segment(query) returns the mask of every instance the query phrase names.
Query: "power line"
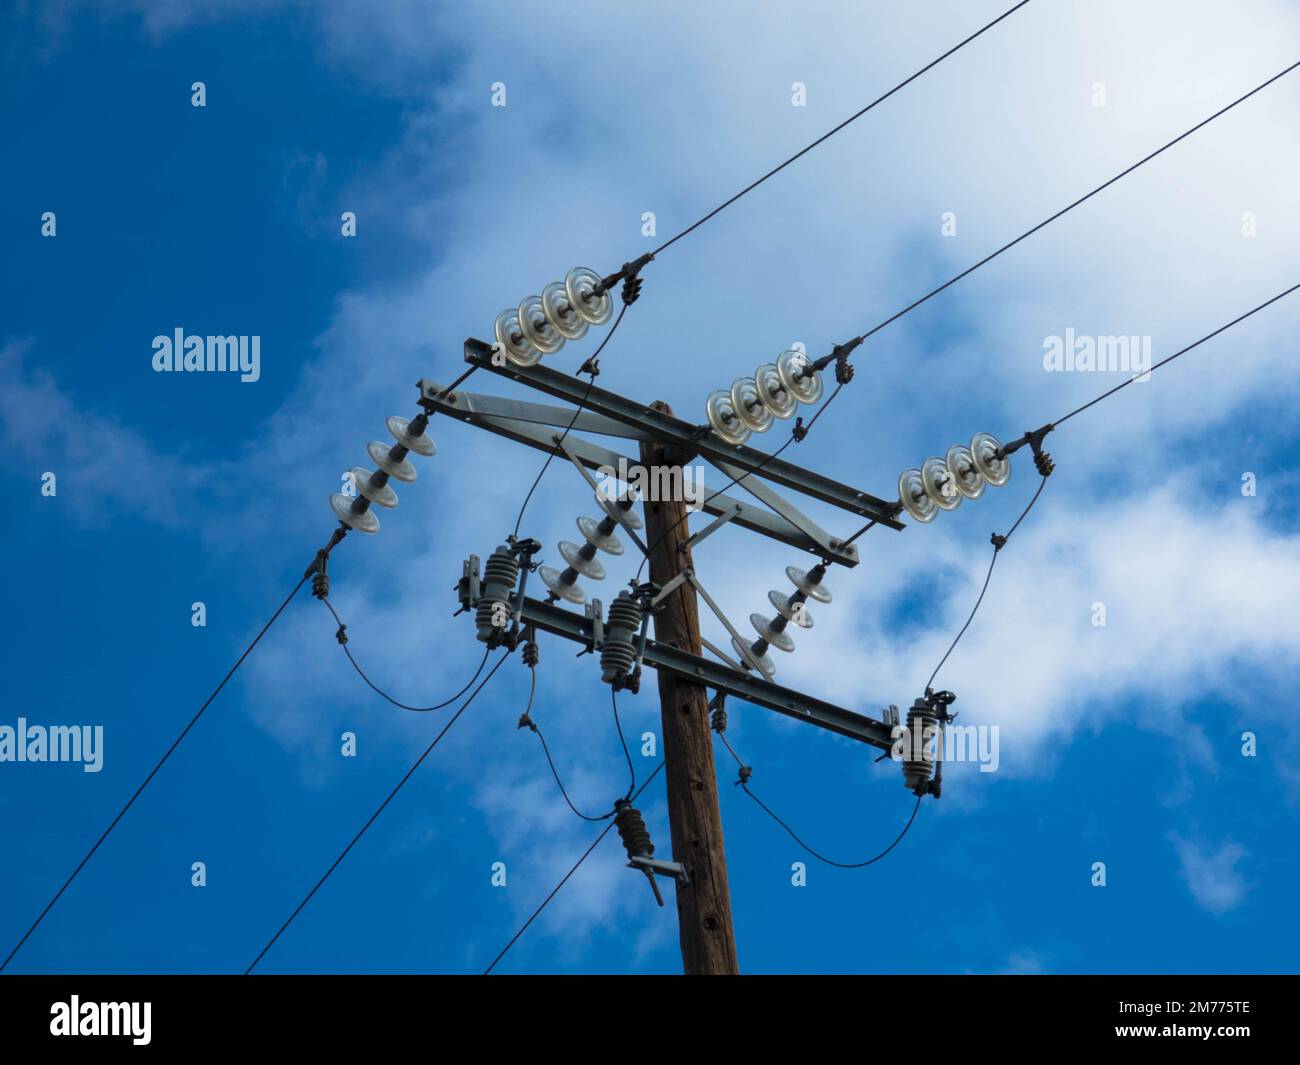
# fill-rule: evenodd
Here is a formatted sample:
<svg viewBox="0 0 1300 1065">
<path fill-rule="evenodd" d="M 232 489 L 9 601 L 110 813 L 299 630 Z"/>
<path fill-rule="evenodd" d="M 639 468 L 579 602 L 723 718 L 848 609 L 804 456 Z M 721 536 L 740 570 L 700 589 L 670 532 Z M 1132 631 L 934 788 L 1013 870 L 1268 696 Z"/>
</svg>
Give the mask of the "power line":
<svg viewBox="0 0 1300 1065">
<path fill-rule="evenodd" d="M 655 249 L 652 255 L 657 256 L 669 247 L 710 220 L 726 208 L 877 106 L 918 78 L 1027 4 L 1030 0 L 1023 0 L 1012 7 L 865 106 L 835 127 L 794 154 Z"/>
<path fill-rule="evenodd" d="M 1300 66 L 1297 61 L 1177 136 L 1085 194 L 906 306 L 870 329 L 837 348 L 847 353 L 878 332 L 1048 225 L 1191 135 Z M 755 474 L 784 451 L 791 443 L 803 438 L 837 397 L 845 382 L 841 381 L 815 413 L 807 426 L 798 426 L 787 441 L 754 469 L 732 479 L 720 490 L 709 497 L 711 499 Z M 853 535 L 854 540 L 877 523 L 873 520 Z M 1111 391 L 1117 391 L 1130 382 L 1126 382 Z M 829 356 L 824 361 L 829 365 Z"/>
<path fill-rule="evenodd" d="M 510 652 L 506 653 L 496 663 L 474 691 L 457 710 L 419 756 L 370 817 L 262 949 L 243 974 L 248 975 L 262 959 L 379 816 L 468 707 L 509 657 Z"/>
<path fill-rule="evenodd" d="M 599 823 L 608 820 L 614 816 L 614 810 L 599 816 L 588 815 L 579 810 L 570 797 L 563 783 L 541 729 L 532 718 L 530 712 L 533 704 L 536 682 L 536 667 L 530 667 L 530 691 L 527 706 L 519 722 L 519 727 L 527 727 L 539 737 L 549 767 L 564 800 L 574 814 L 584 821 Z"/>
<path fill-rule="evenodd" d="M 356 672 L 369 687 L 393 706 L 406 711 L 423 713 L 438 710 L 454 702 L 470 688 L 478 678 L 486 664 L 491 649 L 486 647 L 483 656 L 474 674 L 458 692 L 444 701 L 428 706 L 413 706 L 400 702 L 373 683 L 357 662 L 348 646 L 348 638 L 345 632 L 347 627 L 342 621 L 329 599 L 321 595 L 320 600 L 329 610 L 338 624 L 337 639 L 342 649 Z"/>
<path fill-rule="evenodd" d="M 1026 442 L 1041 441 L 1042 437 L 1076 415 L 1085 411 L 1155 370 L 1167 364 L 1300 289 L 1297 283 L 1152 365 L 1149 369 L 1138 375 L 1129 378 L 1032 434 L 1026 434 L 1016 446 Z M 1005 536 L 992 536 L 993 551 L 982 587 L 969 616 L 927 681 L 925 689 L 930 690 L 938 673 L 968 629 L 981 605 L 990 583 L 993 570 L 1000 552 L 1034 506 L 1047 482 L 1047 475 L 1051 473 L 1050 459 L 1046 471 L 1030 501 Z"/>
<path fill-rule="evenodd" d="M 1167 364 L 1276 302 L 1300 289 L 1300 283 L 1290 287 L 1169 356 L 1156 362 L 1144 373 L 1128 379 L 1101 394 L 1052 423 L 1052 427 L 1058 427 L 1071 418 L 1088 409 L 1131 384 L 1136 380 Z"/>
<path fill-rule="evenodd" d="M 1131 165 L 977 262 L 851 341 L 846 346 L 855 346 L 873 335 L 1022 241 L 1091 198 L 1221 116 L 1300 66 L 1300 61 L 1297 61 Z"/>
<path fill-rule="evenodd" d="M 625 797 L 630 799 L 636 786 L 636 773 L 619 717 L 615 687 L 611 684 L 611 704 L 617 732 L 628 765 L 630 776 L 629 787 Z"/>
<path fill-rule="evenodd" d="M 533 922 L 603 840 L 614 825 L 612 821 L 607 823 L 598 836 L 519 929 L 511 939 L 487 967 L 483 975 L 489 975 L 495 967 L 519 939 Z M 646 789 L 664 767 L 662 760 L 631 797 L 634 801 Z"/>
<path fill-rule="evenodd" d="M 1055 429 L 1074 416 L 1088 409 L 1135 382 L 1252 316 L 1300 288 L 1299 283 L 1281 292 L 1174 353 L 1158 361 L 1142 374 L 1127 379 L 1036 432 L 1039 438 L 1048 431 Z M 1005 536 L 993 535 L 993 552 L 981 591 L 969 616 L 927 681 L 926 688 L 931 688 L 938 673 L 969 627 L 985 596 L 998 555 L 1037 501 L 1048 479 L 1045 474 L 1030 501 Z M 1034 434 L 1026 434 L 1024 440 Z"/>
<path fill-rule="evenodd" d="M 310 569 L 297 583 L 232 666 L 140 784 L 125 804 L 94 843 L 0 965 L 0 971 L 3 971 L 50 911 L 177 748 L 249 655 L 292 600 L 311 574 Z M 342 538 L 338 535 L 330 546 Z"/>
<path fill-rule="evenodd" d="M 919 811 L 922 796 L 918 796 L 912 812 L 900 833 L 884 850 L 866 860 L 850 863 L 842 862 L 826 857 L 811 847 L 796 834 L 793 829 L 755 795 L 745 782 L 739 786 L 764 812 L 786 831 L 804 851 L 824 864 L 843 869 L 854 869 L 867 867 L 884 858 L 899 844 L 909 831 Z"/>
<path fill-rule="evenodd" d="M 927 691 L 931 688 L 938 673 L 968 629 L 981 605 L 990 582 L 991 576 L 999 554 L 1024 519 L 1035 504 L 1047 482 L 1047 477 L 1043 476 L 1035 492 L 1027 505 L 1005 536 L 994 535 L 992 539 L 993 545 L 993 552 L 981 590 L 968 618 L 936 666 L 925 685 Z"/>
<path fill-rule="evenodd" d="M 746 765 L 727 739 L 725 732 L 725 710 L 716 712 L 723 715 L 721 723 L 715 718 L 714 731 L 739 767 L 739 778 L 735 783 L 773 820 L 785 830 L 798 845 L 810 855 L 825 864 L 842 869 L 853 869 L 866 867 L 882 859 L 892 851 L 908 832 L 919 810 L 921 799 L 919 795 L 911 815 L 900 833 L 885 849 L 869 859 L 851 863 L 840 862 L 826 857 L 803 841 L 785 821 L 752 792 L 747 784 L 753 768 Z"/>
</svg>

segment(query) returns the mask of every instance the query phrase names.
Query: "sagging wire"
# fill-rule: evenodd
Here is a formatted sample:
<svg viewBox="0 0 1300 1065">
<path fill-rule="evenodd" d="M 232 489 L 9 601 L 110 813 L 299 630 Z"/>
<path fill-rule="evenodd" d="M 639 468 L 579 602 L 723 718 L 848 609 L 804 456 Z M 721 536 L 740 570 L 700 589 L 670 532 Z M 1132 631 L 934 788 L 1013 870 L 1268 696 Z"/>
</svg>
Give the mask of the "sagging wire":
<svg viewBox="0 0 1300 1065">
<path fill-rule="evenodd" d="M 530 626 L 523 652 L 523 660 L 530 670 L 530 689 L 527 705 L 518 722 L 517 728 L 527 728 L 537 736 L 542 746 L 549 768 L 565 802 L 573 813 L 584 821 L 597 823 L 616 817 L 618 806 L 599 816 L 587 814 L 580 810 L 572 800 L 560 776 L 549 747 L 541 728 L 531 715 L 536 689 L 536 667 L 539 661 L 539 650 L 533 638 Z M 628 801 L 636 787 L 636 774 L 620 721 L 616 699 L 611 687 L 611 701 L 617 733 L 626 758 L 631 778 L 629 786 L 621 801 Z"/>
<path fill-rule="evenodd" d="M 790 826 L 754 793 L 749 784 L 754 768 L 744 762 L 726 738 L 727 718 L 725 707 L 720 703 L 711 715 L 711 727 L 738 765 L 738 778 L 734 785 L 739 787 L 808 854 L 826 865 L 843 869 L 857 869 L 872 865 L 887 856 L 906 836 L 919 811 L 922 796 L 918 796 L 912 812 L 900 833 L 885 849 L 865 860 L 854 862 L 843 862 L 827 857 L 807 844 Z"/>
<path fill-rule="evenodd" d="M 434 711 L 444 708 L 459 699 L 478 679 L 486 665 L 491 648 L 485 648 L 483 656 L 474 673 L 461 689 L 449 698 L 438 703 L 427 706 L 415 706 L 406 704 L 394 698 L 374 683 L 359 665 L 349 647 L 349 638 L 346 631 L 348 627 L 341 619 L 328 597 L 328 583 L 324 583 L 324 593 L 320 594 L 316 591 L 317 586 L 314 581 L 313 594 L 327 607 L 337 624 L 335 638 L 354 669 L 363 681 L 375 692 L 390 704 L 404 711 L 421 713 Z"/>
</svg>

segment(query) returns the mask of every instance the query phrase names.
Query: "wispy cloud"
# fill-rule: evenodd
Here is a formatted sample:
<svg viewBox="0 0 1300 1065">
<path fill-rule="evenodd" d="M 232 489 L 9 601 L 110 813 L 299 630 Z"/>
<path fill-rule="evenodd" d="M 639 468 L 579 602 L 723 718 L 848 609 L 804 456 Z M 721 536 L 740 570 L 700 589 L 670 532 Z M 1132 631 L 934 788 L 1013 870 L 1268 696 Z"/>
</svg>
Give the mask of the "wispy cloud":
<svg viewBox="0 0 1300 1065">
<path fill-rule="evenodd" d="M 1176 833 L 1171 833 L 1169 837 L 1175 848 L 1180 865 L 1180 874 L 1198 905 L 1217 916 L 1238 908 L 1244 900 L 1250 887 L 1243 874 L 1237 867 L 1249 854 L 1239 843 L 1228 841 L 1211 851 L 1204 842 L 1186 839 Z"/>
</svg>

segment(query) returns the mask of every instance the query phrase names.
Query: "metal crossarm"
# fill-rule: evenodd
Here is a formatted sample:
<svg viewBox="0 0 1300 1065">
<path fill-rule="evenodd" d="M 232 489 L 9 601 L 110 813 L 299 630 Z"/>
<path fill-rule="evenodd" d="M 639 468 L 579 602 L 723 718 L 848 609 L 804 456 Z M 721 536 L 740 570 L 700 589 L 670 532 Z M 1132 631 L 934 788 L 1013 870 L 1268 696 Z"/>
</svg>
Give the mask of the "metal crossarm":
<svg viewBox="0 0 1300 1065">
<path fill-rule="evenodd" d="M 648 638 L 645 646 L 644 663 L 657 669 L 726 693 L 738 699 L 851 738 L 882 750 L 891 750 L 894 741 L 888 724 L 765 679 L 760 675 L 738 670 Z M 592 617 L 529 597 L 522 597 L 521 623 L 581 644 L 593 651 L 599 651 L 595 626 Z"/>
<path fill-rule="evenodd" d="M 697 454 L 711 462 L 729 462 L 744 472 L 760 474 L 764 479 L 897 530 L 906 527 L 895 518 L 896 506 L 885 500 L 744 445 L 726 445 L 709 434 L 701 434 L 693 424 L 540 364 L 528 367 L 494 365 L 491 346 L 472 337 L 464 342 L 465 360 L 473 366 L 512 379 L 630 427 L 649 437 L 671 445 L 687 455 Z"/>
<path fill-rule="evenodd" d="M 532 403 L 456 390 L 443 396 L 440 384 L 425 379 L 420 381 L 421 405 L 428 412 L 452 417 L 541 451 L 566 457 L 588 470 L 616 470 L 638 466 L 641 459 L 625 455 L 570 433 L 560 444 L 561 431 L 574 417 L 573 410 L 558 406 Z M 860 558 L 855 545 L 841 545 L 765 485 L 766 492 L 777 500 L 773 511 L 701 485 L 700 490 L 704 512 L 717 517 L 725 517 L 742 527 L 847 567 L 856 566 Z M 635 439 L 646 435 L 624 424 L 583 410 L 574 423 L 574 430 L 581 427 L 593 432 Z M 749 478 L 743 484 L 748 486 L 758 478 Z M 769 501 L 757 491 L 756 497 Z"/>
</svg>

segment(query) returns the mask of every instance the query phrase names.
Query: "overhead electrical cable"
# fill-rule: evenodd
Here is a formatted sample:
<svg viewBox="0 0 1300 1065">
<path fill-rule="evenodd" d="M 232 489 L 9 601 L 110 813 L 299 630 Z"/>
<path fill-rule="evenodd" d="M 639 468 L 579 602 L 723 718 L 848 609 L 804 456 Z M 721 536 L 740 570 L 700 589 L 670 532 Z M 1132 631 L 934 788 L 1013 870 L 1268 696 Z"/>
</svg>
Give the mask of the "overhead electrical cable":
<svg viewBox="0 0 1300 1065">
<path fill-rule="evenodd" d="M 3 971 L 118 824 L 182 742 L 305 583 L 311 574 L 310 569 L 297 583 L 267 621 L 153 767 L 42 910 L 35 920 L 0 964 L 0 971 Z"/>
<path fill-rule="evenodd" d="M 253 970 L 310 901 L 352 849 L 379 817 L 387 806 L 414 774 L 419 767 L 510 656 L 508 651 L 493 666 L 474 691 L 454 713 L 358 831 L 312 888 L 308 892 L 245 970 L 245 976 Z"/>
<path fill-rule="evenodd" d="M 601 832 L 536 909 L 522 925 L 511 939 L 487 967 L 483 975 L 488 975 L 522 936 L 535 920 L 603 840 L 614 826 L 612 821 L 605 825 Z M 662 760 L 631 797 L 635 799 L 646 789 L 664 767 Z"/>
<path fill-rule="evenodd" d="M 457 700 L 475 683 L 485 666 L 491 649 L 485 648 L 483 656 L 475 672 L 462 688 L 449 698 L 438 703 L 427 706 L 415 706 L 406 704 L 394 698 L 375 684 L 371 680 L 357 662 L 349 647 L 349 638 L 345 633 L 346 627 L 328 597 L 317 597 L 328 608 L 338 625 L 336 639 L 356 672 L 369 687 L 393 706 L 406 711 L 415 712 L 429 712 L 444 708 Z"/>
</svg>

